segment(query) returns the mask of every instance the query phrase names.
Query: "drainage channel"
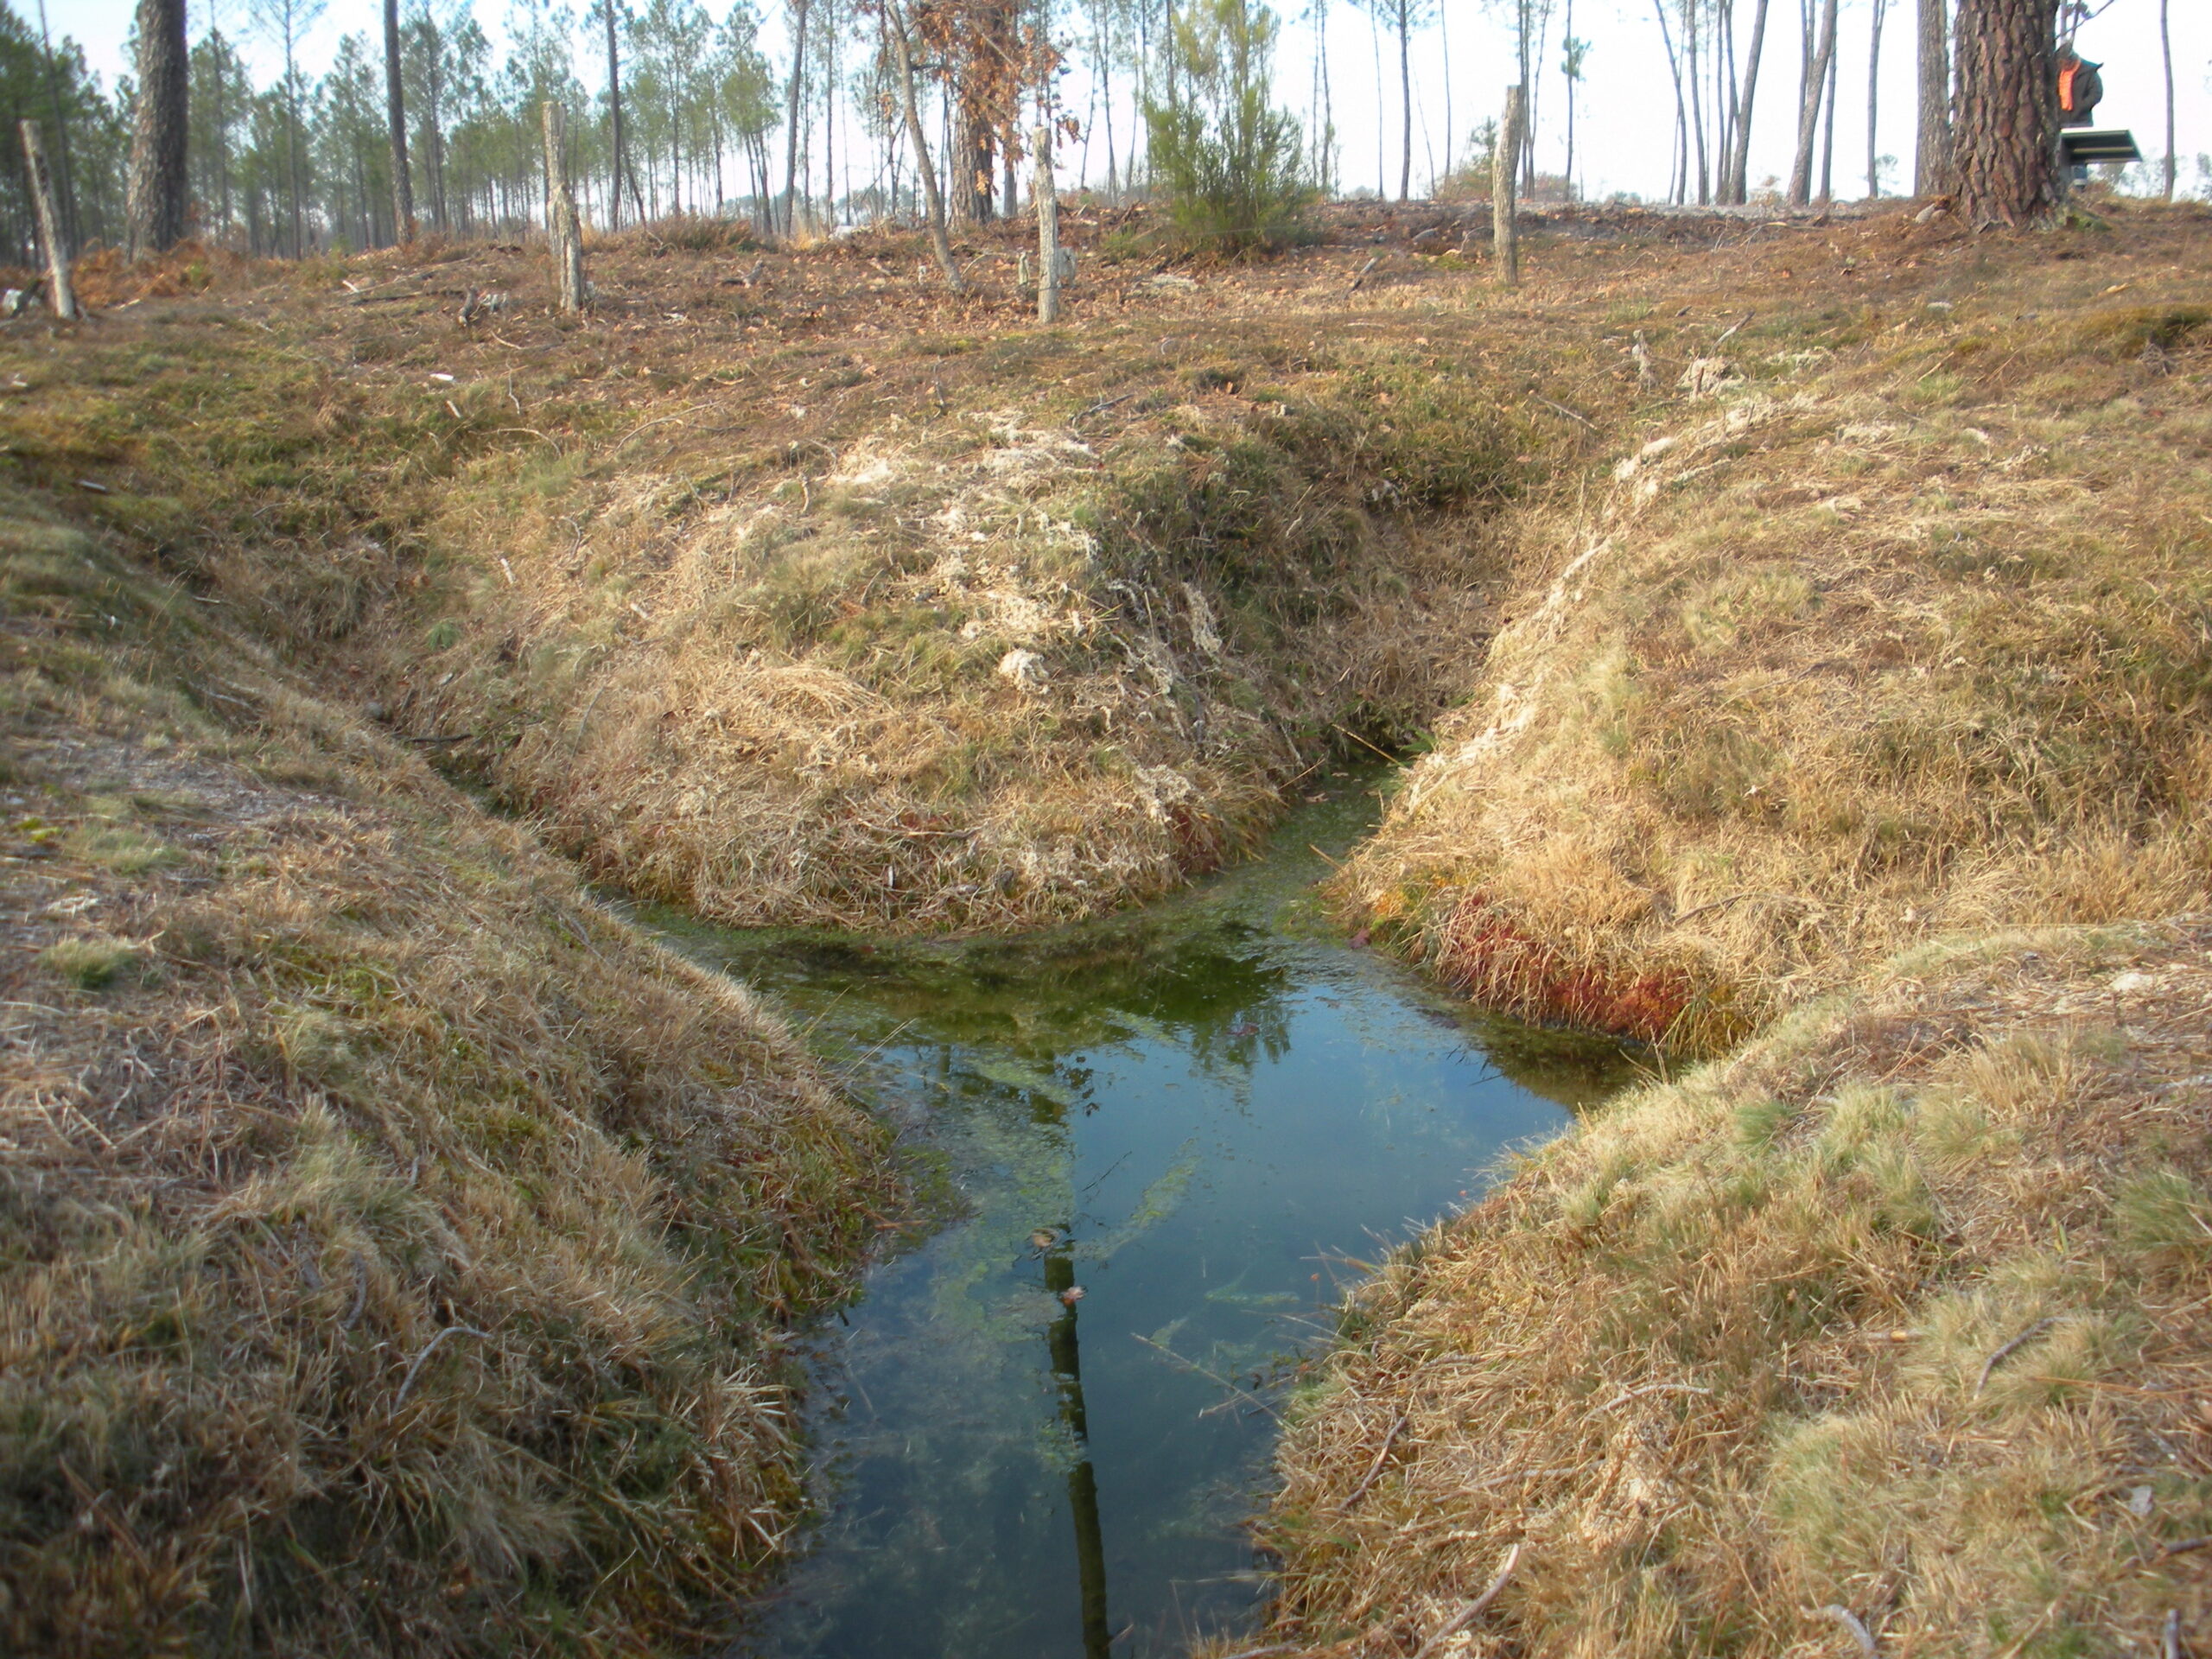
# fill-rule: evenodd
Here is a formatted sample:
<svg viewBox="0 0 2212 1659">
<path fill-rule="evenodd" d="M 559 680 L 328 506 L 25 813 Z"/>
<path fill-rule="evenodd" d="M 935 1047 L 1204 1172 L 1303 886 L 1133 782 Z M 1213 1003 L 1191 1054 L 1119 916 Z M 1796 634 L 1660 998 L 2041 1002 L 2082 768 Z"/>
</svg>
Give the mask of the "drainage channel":
<svg viewBox="0 0 2212 1659">
<path fill-rule="evenodd" d="M 1341 1290 L 1394 1241 L 1478 1193 L 1502 1151 L 1551 1135 L 1630 1076 L 1617 1049 L 1471 1015 L 1400 964 L 1344 938 L 1320 913 L 1313 887 L 1376 818 L 1375 775 L 1340 775 L 1279 829 L 1266 856 L 1145 910 L 1037 937 L 935 944 L 717 930 L 659 912 L 643 916 L 682 948 L 765 990 L 862 1092 L 908 1124 L 910 1142 L 941 1181 L 948 1220 L 923 1243 L 873 1268 L 861 1296 L 814 1338 L 809 1430 L 820 1516 L 785 1585 L 734 1652 L 760 1659 L 1109 1659 L 1183 1654 L 1196 1639 L 1250 1628 L 1265 1587 L 1244 1523 L 1258 1504 L 1288 1360 L 1327 1340 Z"/>
</svg>

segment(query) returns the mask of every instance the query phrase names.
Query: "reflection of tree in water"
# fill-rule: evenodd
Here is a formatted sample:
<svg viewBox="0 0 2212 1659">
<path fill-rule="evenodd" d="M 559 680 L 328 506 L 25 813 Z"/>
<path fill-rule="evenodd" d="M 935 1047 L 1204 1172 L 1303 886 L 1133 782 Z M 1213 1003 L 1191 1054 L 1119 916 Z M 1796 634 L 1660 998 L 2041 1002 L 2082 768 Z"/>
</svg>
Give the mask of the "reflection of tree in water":
<svg viewBox="0 0 2212 1659">
<path fill-rule="evenodd" d="M 999 1052 L 1038 1067 L 1054 1068 L 1058 1056 L 1160 1033 L 1187 1050 L 1210 1073 L 1247 1071 L 1259 1058 L 1280 1059 L 1288 1049 L 1290 971 L 1272 958 L 1264 937 L 1240 920 L 1203 912 L 1164 922 L 1141 915 L 1039 938 L 938 944 L 786 937 L 721 954 L 733 972 L 775 994 L 822 1034 L 841 1039 L 857 1052 L 922 1041 Z"/>
<path fill-rule="evenodd" d="M 1089 1450 L 1089 1427 L 1080 1368 L 1075 1266 L 1065 1233 L 1045 1256 L 1046 1288 L 1062 1300 L 1064 1311 L 1049 1329 L 1048 1342 L 1052 1371 L 1060 1390 L 1062 1419 L 1077 1455 L 1066 1476 L 1076 1541 L 1083 1637 L 1086 1659 L 1108 1659 L 1111 1640 L 1107 1613 L 1105 1554 L 1096 1477 Z"/>
</svg>

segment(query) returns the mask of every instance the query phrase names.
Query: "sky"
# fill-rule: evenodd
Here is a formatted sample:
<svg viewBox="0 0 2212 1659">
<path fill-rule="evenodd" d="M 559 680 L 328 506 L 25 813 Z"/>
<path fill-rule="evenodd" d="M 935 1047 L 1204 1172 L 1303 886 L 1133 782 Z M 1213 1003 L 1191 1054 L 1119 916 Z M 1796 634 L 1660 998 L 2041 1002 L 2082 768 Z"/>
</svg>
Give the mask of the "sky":
<svg viewBox="0 0 2212 1659">
<path fill-rule="evenodd" d="M 1673 122 L 1672 92 L 1653 0 L 1575 0 L 1574 33 L 1591 42 L 1576 111 L 1577 177 L 1583 194 L 1595 200 L 1623 193 L 1663 200 L 1667 190 Z M 1497 114 L 1515 68 L 1500 5 L 1441 0 L 1442 23 L 1415 37 L 1412 56 L 1415 110 L 1414 189 L 1417 196 L 1479 123 Z M 1399 111 L 1395 41 L 1382 35 L 1379 108 L 1376 36 L 1367 15 L 1345 0 L 1330 0 L 1325 41 L 1332 108 L 1341 146 L 1340 187 L 1397 189 Z M 2081 35 L 2082 54 L 2102 63 L 2106 95 L 2097 123 L 2133 127 L 2147 158 L 2163 156 L 2164 113 L 2158 34 L 2159 0 L 2114 0 Z M 2183 192 L 2212 190 L 2212 177 L 2199 177 L 2196 157 L 2212 150 L 2212 6 L 2201 0 L 2171 0 L 2179 178 Z M 1795 134 L 1798 6 L 1775 0 L 1753 130 L 1751 181 L 1787 175 Z M 1873 0 L 1843 0 L 1834 185 L 1840 199 L 1866 194 L 1868 28 Z M 1897 158 L 1885 183 L 1910 186 L 1914 99 L 1913 0 L 1888 0 L 1880 77 L 1878 153 Z M 95 70 L 111 79 L 124 71 L 134 0 L 46 0 L 52 32 L 77 39 Z M 1313 31 L 1297 0 L 1282 15 L 1276 74 L 1279 102 L 1302 112 L 1311 101 L 1316 57 Z M 1538 168 L 1556 173 L 1564 162 L 1566 110 L 1555 28 L 1538 94 Z M 378 0 L 331 0 L 308 43 L 307 64 L 327 63 L 341 35 L 380 28 Z M 497 50 L 504 46 L 504 0 L 479 0 L 477 14 Z M 757 0 L 766 16 L 762 42 L 772 54 L 781 48 L 780 0 Z M 1079 118 L 1087 111 L 1089 86 L 1079 70 L 1065 83 L 1064 96 Z M 1103 124 L 1093 121 L 1091 181 L 1104 178 Z M 1116 149 L 1125 153 L 1134 116 L 1124 101 L 1114 118 Z M 242 29 L 245 0 L 219 0 L 226 32 Z M 191 0 L 190 30 L 196 39 L 207 25 L 207 0 Z M 248 43 L 263 79 L 276 62 L 264 44 Z M 1066 156 L 1060 168 L 1065 183 L 1076 183 L 1080 160 Z M 35 24 L 37 0 L 8 0 Z M 719 19 L 727 0 L 706 0 Z"/>
</svg>

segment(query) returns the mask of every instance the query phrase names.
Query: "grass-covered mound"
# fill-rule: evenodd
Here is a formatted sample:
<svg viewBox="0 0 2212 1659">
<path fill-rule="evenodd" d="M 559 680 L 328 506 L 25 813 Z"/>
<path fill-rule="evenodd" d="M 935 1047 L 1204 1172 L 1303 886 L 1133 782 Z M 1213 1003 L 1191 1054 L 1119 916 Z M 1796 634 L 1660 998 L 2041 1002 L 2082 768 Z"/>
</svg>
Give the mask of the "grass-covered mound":
<svg viewBox="0 0 2212 1659">
<path fill-rule="evenodd" d="M 2212 225 L 2196 209 L 2117 214 L 2113 226 L 2018 241 L 1980 241 L 1899 217 L 1831 236 L 1827 256 L 1789 245 L 1737 259 L 1738 325 L 1683 372 L 1684 392 L 1624 424 L 1582 505 L 1524 525 L 1519 594 L 1486 659 L 1480 693 L 1448 719 L 1343 888 L 1346 898 L 1483 1002 L 1712 1050 L 1913 941 L 2018 925 L 2165 917 L 2212 898 L 2212 288 L 2202 275 Z"/>
<path fill-rule="evenodd" d="M 12 502 L 0 525 L 0 1646 L 12 1652 L 489 1653 L 631 1649 L 717 1623 L 771 1556 L 799 1500 L 779 1332 L 837 1293 L 889 1199 L 881 1133 L 823 1085 L 801 1050 L 734 986 L 696 969 L 613 918 L 518 830 L 485 817 L 387 736 L 326 702 L 209 620 L 226 612 Z"/>
<path fill-rule="evenodd" d="M 424 248 L 279 271 L 228 270 L 193 299 L 152 297 L 57 340 L 41 327 L 0 335 L 16 468 L 125 536 L 296 656 L 342 664 L 354 697 L 536 819 L 599 876 L 717 918 L 938 930 L 1032 924 L 1091 912 L 1163 890 L 1253 843 L 1290 785 L 1328 753 L 1410 739 L 1465 682 L 1503 565 L 1486 524 L 1595 435 L 1580 413 L 1586 349 L 1496 327 L 1463 264 L 1417 259 L 1351 292 L 1368 239 L 1272 266 L 1154 281 L 1150 265 L 1094 257 L 1095 227 L 1074 221 L 1088 264 L 1065 327 L 1040 331 L 1012 291 L 1014 238 L 968 249 L 978 294 L 958 302 L 911 276 L 911 238 L 887 235 L 734 260 L 635 234 L 594 249 L 598 302 L 579 323 L 545 315 L 542 258 L 518 248 Z M 465 327 L 454 311 L 471 289 L 507 296 L 505 308 Z"/>
<path fill-rule="evenodd" d="M 1796 1655 L 1853 1651 L 1853 1622 L 1881 1653 L 2028 1656 L 2172 1651 L 2166 1621 L 2196 1631 L 2212 1613 L 2212 1424 L 2204 1406 L 2212 1294 L 2212 933 L 2201 919 L 2152 928 L 2041 931 L 1904 956 L 1860 988 L 1793 1013 L 1728 1062 L 1630 1094 L 1523 1164 L 1491 1199 L 1422 1237 L 1353 1300 L 1346 1338 L 1285 1440 L 1268 1541 L 1283 1554 L 1283 1593 L 1259 1651 L 1304 1654 Z M 1511 1574 L 1484 1611 L 1466 1614 L 1510 1556 Z"/>
</svg>

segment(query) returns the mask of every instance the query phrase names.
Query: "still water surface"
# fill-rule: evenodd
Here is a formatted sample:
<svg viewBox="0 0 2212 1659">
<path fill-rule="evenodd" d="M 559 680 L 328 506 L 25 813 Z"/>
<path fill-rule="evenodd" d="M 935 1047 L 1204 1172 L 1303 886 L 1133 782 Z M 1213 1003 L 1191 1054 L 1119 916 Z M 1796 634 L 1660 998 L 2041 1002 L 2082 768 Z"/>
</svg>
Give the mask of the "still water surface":
<svg viewBox="0 0 2212 1659">
<path fill-rule="evenodd" d="M 950 1187 L 953 1217 L 925 1243 L 873 1269 L 862 1296 L 818 1338 L 810 1429 L 823 1517 L 782 1594 L 737 1652 L 772 1659 L 1129 1659 L 1182 1654 L 1195 1637 L 1249 1626 L 1261 1588 L 1246 1534 L 1273 1434 L 1263 1376 L 1327 1334 L 1330 1302 L 1386 1244 L 1476 1192 L 1501 1150 L 1551 1135 L 1626 1077 L 1618 1054 L 1470 1015 L 1395 963 L 1350 944 L 1319 915 L 1311 887 L 1373 821 L 1372 779 L 1339 777 L 1281 828 L 1268 857 L 1144 912 L 1031 938 L 918 946 L 715 931 L 656 914 L 683 947 L 768 991 L 878 1104 L 904 1117 Z"/>
</svg>

